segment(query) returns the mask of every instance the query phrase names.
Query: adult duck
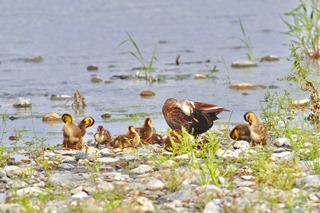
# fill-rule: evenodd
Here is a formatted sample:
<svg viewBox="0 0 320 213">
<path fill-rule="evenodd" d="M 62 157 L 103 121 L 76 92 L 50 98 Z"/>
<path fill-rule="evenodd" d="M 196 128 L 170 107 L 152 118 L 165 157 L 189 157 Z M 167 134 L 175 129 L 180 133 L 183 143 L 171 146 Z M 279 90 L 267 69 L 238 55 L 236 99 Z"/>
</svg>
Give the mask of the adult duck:
<svg viewBox="0 0 320 213">
<path fill-rule="evenodd" d="M 218 119 L 217 115 L 223 111 L 229 111 L 218 105 L 200 102 L 194 102 L 190 100 L 179 100 L 172 98 L 168 98 L 165 102 L 162 108 L 162 111 L 165 119 L 170 128 L 174 130 L 179 129 L 183 126 L 187 131 L 187 132 L 196 136 L 205 132 L 213 126 L 213 122 Z"/>
</svg>

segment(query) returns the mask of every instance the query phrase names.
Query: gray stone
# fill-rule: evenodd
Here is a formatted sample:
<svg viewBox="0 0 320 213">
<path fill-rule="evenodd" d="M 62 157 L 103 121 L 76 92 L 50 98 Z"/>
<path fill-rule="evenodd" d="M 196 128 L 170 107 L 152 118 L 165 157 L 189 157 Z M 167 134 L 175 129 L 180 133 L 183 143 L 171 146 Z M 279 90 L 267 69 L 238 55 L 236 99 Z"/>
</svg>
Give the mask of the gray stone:
<svg viewBox="0 0 320 213">
<path fill-rule="evenodd" d="M 66 171 L 62 173 L 61 172 L 53 173 L 50 175 L 49 182 L 51 182 L 54 186 L 58 186 L 64 184 L 73 184 L 77 182 L 77 181 L 81 181 L 84 180 L 83 176 L 78 175 L 71 172 L 66 172 Z"/>
<path fill-rule="evenodd" d="M 282 146 L 291 147 L 291 144 L 290 139 L 286 138 L 278 138 L 274 140 L 273 144 L 278 147 L 284 147 Z"/>
<path fill-rule="evenodd" d="M 250 149 L 250 145 L 247 141 L 241 140 L 240 141 L 236 141 L 233 146 L 235 149 L 247 150 Z"/>
<path fill-rule="evenodd" d="M 205 209 L 204 207 L 203 213 L 218 213 L 223 212 L 222 209 L 219 205 L 220 204 L 220 200 L 218 199 L 214 199 L 212 200 L 206 204 Z"/>
<path fill-rule="evenodd" d="M 0 178 L 6 177 L 7 176 L 5 170 L 1 168 L 0 169 Z"/>
<path fill-rule="evenodd" d="M 103 81 L 103 79 L 102 78 L 98 76 L 95 76 L 91 78 L 91 82 L 95 83 L 99 83 Z"/>
<path fill-rule="evenodd" d="M 69 170 L 76 168 L 75 167 L 75 166 L 69 163 L 63 163 L 59 165 L 58 164 L 58 169 Z"/>
<path fill-rule="evenodd" d="M 120 159 L 117 157 L 104 157 L 100 158 L 97 158 L 97 161 L 104 164 L 113 164 L 119 161 Z"/>
<path fill-rule="evenodd" d="M 148 165 L 139 165 L 137 168 L 130 170 L 130 173 L 135 174 L 143 174 L 149 172 L 151 172 L 153 169 Z"/>
<path fill-rule="evenodd" d="M 76 161 L 87 159 L 89 158 L 89 154 L 85 152 L 80 151 L 76 153 L 75 156 Z"/>
<path fill-rule="evenodd" d="M 126 161 L 131 161 L 135 159 L 137 157 L 133 154 L 125 154 L 120 158 Z"/>
<path fill-rule="evenodd" d="M 310 187 L 319 188 L 320 186 L 320 175 L 311 175 L 301 178 L 297 179 L 296 182 L 296 186 L 300 188 L 302 186 L 306 187 Z"/>
<path fill-rule="evenodd" d="M 71 194 L 75 194 L 83 191 L 83 186 L 79 186 L 75 188 L 70 191 Z"/>
<path fill-rule="evenodd" d="M 11 213 L 21 213 L 26 212 L 26 209 L 22 206 L 19 204 L 12 203 L 9 203 L 5 204 L 0 204 L 0 212 Z"/>
<path fill-rule="evenodd" d="M 166 201 L 170 201 L 177 200 L 184 202 L 191 202 L 196 197 L 196 193 L 194 192 L 190 189 L 185 189 L 187 190 L 181 190 L 174 192 L 173 193 L 162 196 L 162 198 L 166 200 Z"/>
<path fill-rule="evenodd" d="M 101 148 L 100 153 L 102 157 L 107 157 L 115 155 L 114 154 L 110 149 L 106 148 L 103 149 L 102 150 Z"/>
<path fill-rule="evenodd" d="M 36 196 L 44 192 L 39 188 L 37 187 L 28 187 L 26 188 L 18 189 L 17 191 L 17 195 L 21 197 L 24 196 L 29 195 Z"/>
<path fill-rule="evenodd" d="M 270 158 L 272 161 L 276 161 L 289 160 L 293 158 L 294 157 L 294 153 L 289 151 L 284 151 L 286 152 L 277 153 L 273 153 Z"/>
<path fill-rule="evenodd" d="M 72 194 L 72 198 L 82 199 L 88 197 L 88 194 L 87 193 L 82 191 L 83 192 L 79 192 L 73 195 Z"/>
<path fill-rule="evenodd" d="M 155 178 L 151 177 L 153 178 L 149 178 L 146 183 L 146 187 L 147 189 L 152 191 L 156 190 L 160 190 L 164 188 L 165 186 L 165 184 L 161 181 L 159 179 Z"/>
<path fill-rule="evenodd" d="M 16 170 L 20 169 L 20 167 L 16 166 L 6 166 L 5 168 L 4 166 L 4 171 L 5 171 L 8 177 L 10 177 L 14 176 L 13 172 Z"/>
<path fill-rule="evenodd" d="M 178 163 L 172 160 L 168 160 L 166 161 L 162 163 L 161 163 L 160 167 L 164 169 L 170 168 L 178 166 Z"/>
<path fill-rule="evenodd" d="M 249 60 L 237 60 L 239 61 L 235 61 L 230 65 L 235 68 L 239 68 L 254 67 L 258 65 L 254 62 Z"/>
</svg>

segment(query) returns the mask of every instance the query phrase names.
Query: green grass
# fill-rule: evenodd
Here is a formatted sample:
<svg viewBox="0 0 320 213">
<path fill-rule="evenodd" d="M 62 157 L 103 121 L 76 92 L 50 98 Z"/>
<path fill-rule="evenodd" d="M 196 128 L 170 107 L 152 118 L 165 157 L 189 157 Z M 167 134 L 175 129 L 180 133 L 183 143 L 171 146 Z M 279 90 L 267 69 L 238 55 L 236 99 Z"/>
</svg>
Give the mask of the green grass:
<svg viewBox="0 0 320 213">
<path fill-rule="evenodd" d="M 289 30 L 284 33 L 294 37 L 293 43 L 303 49 L 305 54 L 318 60 L 320 56 L 319 51 L 319 40 L 320 30 L 319 26 L 320 16 L 320 9 L 319 0 L 300 0 L 298 6 L 291 11 L 284 14 L 290 21 L 283 18 L 282 19 L 286 25 Z"/>
<path fill-rule="evenodd" d="M 253 59 L 255 59 L 253 54 L 251 41 L 249 36 L 247 35 L 244 27 L 240 18 L 238 18 L 239 24 L 241 29 L 242 35 L 243 33 L 243 38 L 240 38 L 241 41 L 245 46 L 247 50 L 247 53 L 246 53 L 248 60 L 253 61 L 255 60 Z"/>
</svg>

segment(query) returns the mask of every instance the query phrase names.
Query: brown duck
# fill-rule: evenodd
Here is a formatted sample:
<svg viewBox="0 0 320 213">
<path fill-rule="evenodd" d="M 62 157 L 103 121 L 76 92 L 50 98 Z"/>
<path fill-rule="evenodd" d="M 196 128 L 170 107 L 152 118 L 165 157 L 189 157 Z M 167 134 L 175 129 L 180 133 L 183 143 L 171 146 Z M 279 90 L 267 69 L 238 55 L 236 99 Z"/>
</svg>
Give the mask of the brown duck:
<svg viewBox="0 0 320 213">
<path fill-rule="evenodd" d="M 63 137 L 64 135 L 63 145 L 65 149 L 71 149 L 80 150 L 82 147 L 83 141 L 82 137 L 86 134 L 86 129 L 94 124 L 94 119 L 91 117 L 86 117 L 77 125 L 73 124 L 72 116 L 66 113 L 62 115 L 62 120 L 65 124 L 63 128 Z"/>
<path fill-rule="evenodd" d="M 147 144 L 148 139 L 152 138 L 153 132 L 152 122 L 150 118 L 146 118 L 144 122 L 144 125 L 142 127 L 136 128 L 135 129 L 136 131 L 139 135 L 142 143 Z"/>
<path fill-rule="evenodd" d="M 186 128 L 187 132 L 196 136 L 205 132 L 213 126 L 213 122 L 218 119 L 217 115 L 223 111 L 229 111 L 217 105 L 200 102 L 195 102 L 188 100 L 179 100 L 172 98 L 168 98 L 165 102 L 162 109 L 163 114 L 166 121 L 170 128 L 174 130 L 179 129 L 183 126 Z"/>
<path fill-rule="evenodd" d="M 128 129 L 128 133 L 126 134 L 120 135 L 115 138 L 110 144 L 113 148 L 121 148 L 136 147 L 140 145 L 140 137 L 139 135 L 133 126 L 129 126 Z"/>
<path fill-rule="evenodd" d="M 97 143 L 97 146 L 102 145 L 106 145 L 111 142 L 111 137 L 110 132 L 106 129 L 104 129 L 104 127 L 100 125 L 100 126 L 97 127 L 97 131 L 94 135 L 94 138 Z"/>
<path fill-rule="evenodd" d="M 255 145 L 255 143 L 265 145 L 267 142 L 267 135 L 268 135 L 266 126 L 262 123 L 261 123 L 256 115 L 252 112 L 248 112 L 244 114 L 244 118 L 249 124 L 250 135 L 252 143 L 252 145 Z"/>
<path fill-rule="evenodd" d="M 247 124 L 239 124 L 232 129 L 230 133 L 230 138 L 232 138 L 234 140 L 244 140 L 249 142 L 249 143 L 251 142 L 250 131 L 249 127 L 251 127 Z"/>
</svg>

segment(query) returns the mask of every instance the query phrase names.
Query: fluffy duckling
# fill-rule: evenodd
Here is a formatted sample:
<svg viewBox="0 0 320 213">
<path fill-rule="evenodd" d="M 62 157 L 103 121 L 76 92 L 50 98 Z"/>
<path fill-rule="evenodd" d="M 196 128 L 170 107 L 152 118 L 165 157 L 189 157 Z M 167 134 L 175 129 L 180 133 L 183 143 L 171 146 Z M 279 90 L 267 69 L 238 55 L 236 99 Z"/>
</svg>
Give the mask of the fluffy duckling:
<svg viewBox="0 0 320 213">
<path fill-rule="evenodd" d="M 217 115 L 223 111 L 229 111 L 220 106 L 212 104 L 200 102 L 195 102 L 188 100 L 179 100 L 172 98 L 168 98 L 165 102 L 162 109 L 163 114 L 166 121 L 170 128 L 174 130 L 181 129 L 182 126 L 186 128 L 187 132 L 196 136 L 205 132 L 213 126 L 213 122 L 218 119 Z"/>
<path fill-rule="evenodd" d="M 62 120 L 65 124 L 63 128 L 63 137 L 64 135 L 63 145 L 65 149 L 71 149 L 80 150 L 82 146 L 83 142 L 83 141 L 82 137 L 86 134 L 86 129 L 94 124 L 94 119 L 91 117 L 86 117 L 77 125 L 73 124 L 72 116 L 66 113 L 62 115 Z"/>
<path fill-rule="evenodd" d="M 255 143 L 265 145 L 267 142 L 267 135 L 268 135 L 266 126 L 262 123 L 261 124 L 257 116 L 252 112 L 248 112 L 244 114 L 244 118 L 249 124 L 250 135 L 252 143 L 252 145 L 255 145 Z"/>
<path fill-rule="evenodd" d="M 162 145 L 163 143 L 163 139 L 162 135 L 158 134 L 154 132 L 153 132 L 152 136 L 146 140 L 144 141 L 140 141 L 143 142 L 145 144 L 157 144 Z"/>
<path fill-rule="evenodd" d="M 106 145 L 111 142 L 111 136 L 109 131 L 105 129 L 104 128 L 104 127 L 100 125 L 100 126 L 97 127 L 97 131 L 94 135 L 94 138 L 97 143 L 97 148 L 99 145 L 100 144 L 104 144 Z"/>
<path fill-rule="evenodd" d="M 172 151 L 172 143 L 180 144 L 181 142 L 182 133 L 181 129 L 173 129 L 175 130 L 171 130 L 169 134 L 163 141 L 163 143 L 165 150 L 170 151 Z"/>
<path fill-rule="evenodd" d="M 249 127 L 251 127 L 247 124 L 239 124 L 232 129 L 230 133 L 230 138 L 232 138 L 234 140 L 244 140 L 250 143 L 251 142 L 250 131 Z"/>
<path fill-rule="evenodd" d="M 142 143 L 146 144 L 148 139 L 152 137 L 153 133 L 153 131 L 152 122 L 150 118 L 146 118 L 144 122 L 144 125 L 142 127 L 136 128 L 135 129 L 136 131 L 139 135 Z"/>
<path fill-rule="evenodd" d="M 133 126 L 129 126 L 128 129 L 128 133 L 126 134 L 120 135 L 115 138 L 111 143 L 110 145 L 114 148 L 121 148 L 136 147 L 140 145 L 140 137 L 139 135 Z"/>
</svg>

